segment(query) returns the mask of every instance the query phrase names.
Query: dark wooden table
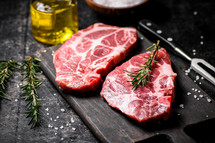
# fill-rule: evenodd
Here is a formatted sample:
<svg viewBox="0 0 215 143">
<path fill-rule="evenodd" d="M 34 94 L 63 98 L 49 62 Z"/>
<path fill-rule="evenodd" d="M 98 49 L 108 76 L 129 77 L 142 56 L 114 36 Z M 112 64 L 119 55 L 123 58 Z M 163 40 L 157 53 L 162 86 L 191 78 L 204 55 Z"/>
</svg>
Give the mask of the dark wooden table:
<svg viewBox="0 0 215 143">
<path fill-rule="evenodd" d="M 112 18 L 103 17 L 95 12 L 88 6 L 84 0 L 79 0 L 79 29 L 82 29 L 96 22 L 101 22 L 114 25 L 123 26 L 132 26 L 137 27 L 138 21 L 144 19 L 149 19 L 162 27 L 162 29 L 166 29 L 169 35 L 173 36 L 174 41 L 180 44 L 182 49 L 189 55 L 193 57 L 198 57 L 203 58 L 208 61 L 213 65 L 215 65 L 215 39 L 215 14 L 215 2 L 212 0 L 185 0 L 177 1 L 171 0 L 167 1 L 159 0 L 151 0 L 138 10 L 135 15 L 122 17 Z M 25 101 L 19 96 L 21 92 L 20 87 L 22 84 L 21 80 L 22 76 L 17 70 L 14 75 L 9 81 L 7 94 L 11 101 L 3 100 L 0 101 L 0 143 L 25 142 L 94 142 L 98 142 L 97 140 L 75 112 L 60 95 L 57 91 L 45 76 L 41 75 L 40 79 L 42 79 L 43 83 L 38 89 L 38 93 L 40 96 L 39 102 L 42 106 L 39 111 L 44 115 L 41 116 L 42 126 L 32 129 L 27 125 L 29 121 L 25 113 Z M 0 60 L 12 58 L 20 62 L 37 51 L 48 46 L 35 41 L 31 32 L 31 24 L 29 10 L 30 0 L 23 1 L 17 0 L 4 1 L 2 0 L 0 4 Z M 214 87 L 209 83 L 205 81 L 205 85 L 199 85 L 208 93 L 211 98 L 215 98 Z M 192 50 L 196 50 L 195 55 Z M 190 67 L 188 63 L 187 68 Z"/>
</svg>

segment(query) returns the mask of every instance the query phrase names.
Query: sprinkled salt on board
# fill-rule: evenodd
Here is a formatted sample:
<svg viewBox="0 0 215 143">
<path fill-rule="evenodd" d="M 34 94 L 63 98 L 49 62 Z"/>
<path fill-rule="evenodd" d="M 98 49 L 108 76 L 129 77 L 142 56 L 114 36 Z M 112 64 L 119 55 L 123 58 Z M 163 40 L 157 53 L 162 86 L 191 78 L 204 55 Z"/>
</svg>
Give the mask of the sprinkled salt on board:
<svg viewBox="0 0 215 143">
<path fill-rule="evenodd" d="M 61 112 L 65 112 L 65 108 L 64 110 L 62 107 Z"/>
<path fill-rule="evenodd" d="M 199 12 L 195 11 L 194 10 L 193 15 L 197 15 L 198 13 Z"/>
<path fill-rule="evenodd" d="M 183 109 L 184 108 L 184 104 L 180 104 L 179 107 Z"/>
<path fill-rule="evenodd" d="M 77 129 L 73 127 L 72 126 L 72 130 L 76 131 L 75 130 Z"/>
<path fill-rule="evenodd" d="M 171 42 L 172 40 L 173 42 L 173 38 L 170 37 L 166 39 Z"/>
<path fill-rule="evenodd" d="M 160 30 L 155 31 L 159 34 L 161 34 L 163 32 Z"/>
<path fill-rule="evenodd" d="M 211 99 L 207 97 L 207 102 L 211 103 L 213 101 Z"/>
<path fill-rule="evenodd" d="M 187 92 L 187 95 L 191 95 L 191 92 Z"/>
<path fill-rule="evenodd" d="M 202 41 L 199 43 L 202 45 L 205 43 Z"/>
<path fill-rule="evenodd" d="M 19 100 L 17 99 L 13 100 L 16 102 Z"/>
<path fill-rule="evenodd" d="M 44 109 L 47 111 L 49 111 L 49 108 Z"/>
<path fill-rule="evenodd" d="M 197 95 L 194 95 L 194 98 L 197 98 Z"/>
<path fill-rule="evenodd" d="M 201 94 L 198 96 L 201 98 L 205 97 Z"/>
</svg>

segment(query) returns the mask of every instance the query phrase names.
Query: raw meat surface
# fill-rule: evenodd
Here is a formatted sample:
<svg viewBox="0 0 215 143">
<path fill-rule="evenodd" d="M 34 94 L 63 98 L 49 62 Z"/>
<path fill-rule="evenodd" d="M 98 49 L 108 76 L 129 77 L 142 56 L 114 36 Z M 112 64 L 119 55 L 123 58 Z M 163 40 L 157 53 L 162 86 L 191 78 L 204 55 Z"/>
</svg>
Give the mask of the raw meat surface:
<svg viewBox="0 0 215 143">
<path fill-rule="evenodd" d="M 74 91 L 79 92 L 94 91 L 102 82 L 101 76 L 109 74 L 107 73 L 122 60 L 123 60 L 136 44 L 137 42 L 137 36 L 135 28 L 121 28 L 116 26 L 112 26 L 100 23 L 95 23 L 97 24 L 92 25 L 85 29 L 81 30 L 75 34 L 60 47 L 54 54 L 54 58 L 53 60 L 56 72 L 56 80 L 59 85 L 64 91 L 69 92 Z"/>
<path fill-rule="evenodd" d="M 123 113 L 139 122 L 144 122 L 152 119 L 152 120 L 160 118 L 167 118 L 170 112 L 171 107 L 171 103 L 174 99 L 175 93 L 175 78 L 177 74 L 173 72 L 170 59 L 165 49 L 160 49 L 158 55 L 157 59 L 158 63 L 152 63 L 152 69 L 150 78 L 150 82 L 144 87 L 141 85 L 138 86 L 136 90 L 133 90 L 130 82 L 126 82 L 132 80 L 132 79 L 124 69 L 128 71 L 135 71 L 141 68 L 138 67 L 143 65 L 147 59 L 143 57 L 149 57 L 149 52 L 138 55 L 133 57 L 128 61 L 124 63 L 120 66 L 115 68 L 113 71 L 108 74 L 102 88 L 101 95 L 108 103 L 111 106 L 122 111 Z"/>
</svg>

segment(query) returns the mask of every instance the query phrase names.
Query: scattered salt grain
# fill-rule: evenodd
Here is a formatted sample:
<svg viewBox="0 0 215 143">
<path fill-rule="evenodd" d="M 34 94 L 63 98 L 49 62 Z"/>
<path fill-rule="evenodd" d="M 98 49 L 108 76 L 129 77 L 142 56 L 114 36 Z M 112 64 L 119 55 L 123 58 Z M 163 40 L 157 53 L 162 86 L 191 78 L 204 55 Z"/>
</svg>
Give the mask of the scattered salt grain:
<svg viewBox="0 0 215 143">
<path fill-rule="evenodd" d="M 196 83 L 196 80 L 194 80 L 194 83 Z"/>
<path fill-rule="evenodd" d="M 204 77 L 201 77 L 201 79 L 204 79 Z"/>
<path fill-rule="evenodd" d="M 58 130 L 58 127 L 54 127 L 55 130 Z"/>
<path fill-rule="evenodd" d="M 140 39 L 143 40 L 145 38 L 141 36 Z"/>
<path fill-rule="evenodd" d="M 185 75 L 188 75 L 188 73 L 185 73 Z"/>
<path fill-rule="evenodd" d="M 60 126 L 60 129 L 63 129 L 64 127 L 65 126 Z"/>
<path fill-rule="evenodd" d="M 73 127 L 72 126 L 72 130 L 76 131 L 75 130 L 77 129 Z"/>
<path fill-rule="evenodd" d="M 155 31 L 159 34 L 161 34 L 163 32 L 160 30 Z"/>
<path fill-rule="evenodd" d="M 201 82 L 198 83 L 201 85 Z"/>
<path fill-rule="evenodd" d="M 42 51 L 45 53 L 47 50 Z"/>
<path fill-rule="evenodd" d="M 197 92 L 199 90 L 196 89 L 193 91 Z"/>
<path fill-rule="evenodd" d="M 197 80 L 201 79 L 200 78 L 197 74 L 196 79 Z"/>
<path fill-rule="evenodd" d="M 194 88 L 191 89 L 194 90 Z"/>
<path fill-rule="evenodd" d="M 199 100 L 199 98 L 196 99 Z"/>
<path fill-rule="evenodd" d="M 19 101 L 17 100 L 19 99 L 15 99 L 15 102 Z"/>
<path fill-rule="evenodd" d="M 196 53 L 193 53 L 193 55 L 196 55 Z"/>
<path fill-rule="evenodd" d="M 70 123 L 74 123 L 74 120 L 72 116 L 70 121 L 72 122 Z"/>
<path fill-rule="evenodd" d="M 17 84 L 17 88 L 19 88 L 19 84 Z"/>
<path fill-rule="evenodd" d="M 64 138 L 61 138 L 61 140 L 64 140 Z"/>
<path fill-rule="evenodd" d="M 22 83 L 18 84 L 21 86 L 22 86 Z"/>
<path fill-rule="evenodd" d="M 202 45 L 205 43 L 202 41 L 199 43 Z"/>
<path fill-rule="evenodd" d="M 49 115 L 49 113 L 46 114 Z"/>
<path fill-rule="evenodd" d="M 49 108 L 44 109 L 47 111 L 49 111 Z"/>
<path fill-rule="evenodd" d="M 55 96 L 56 96 L 56 93 L 52 94 Z"/>
<path fill-rule="evenodd" d="M 179 116 L 182 115 L 178 113 L 177 115 Z"/>
<path fill-rule="evenodd" d="M 202 91 L 198 90 L 199 93 Z"/>
<path fill-rule="evenodd" d="M 66 126 L 68 127 L 69 125 L 67 122 Z"/>
<path fill-rule="evenodd" d="M 201 94 L 198 96 L 201 98 L 205 97 Z"/>
<path fill-rule="evenodd" d="M 49 128 L 53 128 L 53 125 L 49 124 L 48 126 Z"/>
<path fill-rule="evenodd" d="M 194 98 L 197 98 L 197 95 L 194 95 Z"/>
<path fill-rule="evenodd" d="M 198 13 L 199 12 L 195 11 L 194 10 L 193 15 L 197 15 Z"/>
<path fill-rule="evenodd" d="M 55 117 L 58 119 L 59 117 L 60 116 Z"/>
<path fill-rule="evenodd" d="M 180 104 L 179 107 L 183 109 L 184 108 L 184 104 Z"/>
<path fill-rule="evenodd" d="M 52 121 L 52 118 L 49 119 Z"/>
<path fill-rule="evenodd" d="M 65 108 L 64 110 L 62 107 L 61 112 L 65 112 Z"/>
<path fill-rule="evenodd" d="M 51 55 L 53 56 L 54 55 L 54 51 L 53 50 Z"/>
<path fill-rule="evenodd" d="M 57 135 L 57 133 L 54 134 Z"/>
<path fill-rule="evenodd" d="M 148 26 L 150 26 L 153 25 L 149 22 L 145 24 Z"/>
<path fill-rule="evenodd" d="M 172 40 L 173 42 L 173 38 L 170 37 L 166 39 L 171 42 Z"/>
<path fill-rule="evenodd" d="M 206 115 L 207 118 L 210 116 Z"/>
<path fill-rule="evenodd" d="M 209 98 L 207 98 L 207 101 L 210 103 L 213 101 Z"/>
<path fill-rule="evenodd" d="M 194 49 L 191 51 L 196 52 L 196 50 Z"/>
<path fill-rule="evenodd" d="M 54 121 L 57 121 L 55 118 Z"/>
<path fill-rule="evenodd" d="M 205 37 L 201 35 L 200 38 L 203 39 Z"/>
<path fill-rule="evenodd" d="M 187 95 L 190 95 L 192 93 L 188 92 L 187 91 Z"/>
</svg>

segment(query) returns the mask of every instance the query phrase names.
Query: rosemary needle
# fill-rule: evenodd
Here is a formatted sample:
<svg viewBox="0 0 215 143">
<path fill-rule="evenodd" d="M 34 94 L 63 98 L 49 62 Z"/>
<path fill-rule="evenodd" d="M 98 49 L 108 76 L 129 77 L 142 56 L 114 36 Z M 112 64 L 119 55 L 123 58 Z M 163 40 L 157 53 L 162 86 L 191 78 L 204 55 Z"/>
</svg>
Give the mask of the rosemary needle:
<svg viewBox="0 0 215 143">
<path fill-rule="evenodd" d="M 40 71 L 40 67 L 37 63 L 41 61 L 39 59 L 29 56 L 29 59 L 23 61 L 23 63 L 21 67 L 23 68 L 23 72 L 25 72 L 25 74 L 23 80 L 27 82 L 24 86 L 21 87 L 23 93 L 20 95 L 25 97 L 25 101 L 29 101 L 28 102 L 26 105 L 27 110 L 29 110 L 25 113 L 28 114 L 26 118 L 30 117 L 31 119 L 29 123 L 30 126 L 31 124 L 31 128 L 35 127 L 36 126 L 40 126 L 41 124 L 39 118 L 40 114 L 39 113 L 39 109 L 40 105 L 38 104 L 37 100 L 39 97 L 36 88 L 42 84 L 42 82 L 36 77 L 40 74 L 37 73 Z"/>
<path fill-rule="evenodd" d="M 8 80 L 12 75 L 13 74 L 13 70 L 18 67 L 18 63 L 14 60 L 13 59 L 9 60 L 4 60 L 0 61 L 0 98 L 3 98 L 8 100 L 10 100 L 6 98 L 6 92 L 5 94 L 6 87 L 6 83 L 7 85 Z"/>
<path fill-rule="evenodd" d="M 144 65 L 139 67 L 140 69 L 133 72 L 132 72 L 125 70 L 128 74 L 128 76 L 132 77 L 133 78 L 131 81 L 127 81 L 130 82 L 133 87 L 131 88 L 135 90 L 138 86 L 138 85 L 142 84 L 142 86 L 146 86 L 149 81 L 150 83 L 150 79 L 151 67 L 152 62 L 156 63 L 158 61 L 156 61 L 158 53 L 159 47 L 159 41 L 160 43 L 159 39 L 156 44 L 154 44 L 145 50 L 148 50 L 152 48 L 152 52 L 149 57 L 143 57 L 147 59 L 147 60 L 144 64 Z"/>
</svg>

